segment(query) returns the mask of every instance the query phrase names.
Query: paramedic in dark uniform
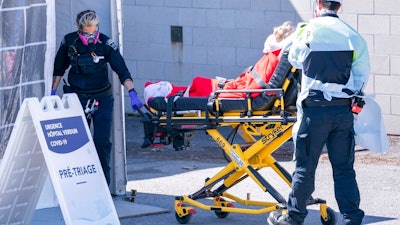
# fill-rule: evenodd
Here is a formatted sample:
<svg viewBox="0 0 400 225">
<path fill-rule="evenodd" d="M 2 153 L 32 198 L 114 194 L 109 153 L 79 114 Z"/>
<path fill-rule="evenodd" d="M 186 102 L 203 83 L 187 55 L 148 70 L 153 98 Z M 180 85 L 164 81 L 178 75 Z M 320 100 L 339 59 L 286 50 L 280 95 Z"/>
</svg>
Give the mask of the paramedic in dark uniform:
<svg viewBox="0 0 400 225">
<path fill-rule="evenodd" d="M 76 21 L 78 27 L 77 31 L 65 35 L 60 47 L 55 57 L 53 77 L 53 82 L 51 94 L 55 95 L 56 91 L 65 72 L 69 67 L 68 80 L 68 85 L 63 85 L 64 93 L 77 93 L 87 117 L 89 125 L 93 120 L 93 140 L 108 184 L 110 184 L 110 157 L 112 144 L 110 140 L 112 122 L 113 104 L 114 100 L 112 94 L 111 85 L 108 74 L 108 63 L 118 75 L 120 82 L 129 92 L 131 103 L 133 110 L 140 108 L 142 104 L 136 93 L 131 75 L 115 43 L 107 36 L 99 32 L 99 19 L 94 10 L 86 10 L 77 14 Z"/>
<path fill-rule="evenodd" d="M 292 178 L 292 190 L 288 198 L 287 213 L 283 214 L 279 211 L 271 212 L 268 218 L 268 223 L 275 225 L 292 225 L 303 224 L 307 213 L 306 205 L 314 190 L 315 173 L 319 158 L 324 145 L 326 144 L 330 161 L 332 166 L 335 197 L 346 225 L 360 225 L 365 213 L 359 208 L 360 196 L 354 168 L 355 146 L 353 124 L 354 117 L 351 106 L 354 93 L 361 91 L 366 86 L 370 71 L 369 56 L 365 40 L 352 28 L 338 17 L 337 13 L 341 6 L 342 0 L 316 0 L 316 18 L 311 19 L 308 23 L 302 23 L 298 24 L 293 42 L 289 52 L 289 60 L 293 66 L 303 71 L 300 91 L 297 102 L 298 116 L 294 131 L 296 167 Z"/>
</svg>

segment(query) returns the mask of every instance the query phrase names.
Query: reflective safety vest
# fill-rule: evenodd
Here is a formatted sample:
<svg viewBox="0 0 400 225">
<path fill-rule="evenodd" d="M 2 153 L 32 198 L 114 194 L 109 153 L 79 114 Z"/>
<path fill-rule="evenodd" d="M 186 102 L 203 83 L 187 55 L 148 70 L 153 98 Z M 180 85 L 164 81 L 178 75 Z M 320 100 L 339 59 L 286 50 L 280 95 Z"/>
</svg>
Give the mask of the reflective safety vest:
<svg viewBox="0 0 400 225">
<path fill-rule="evenodd" d="M 370 73 L 370 67 L 369 56 L 366 43 L 362 36 L 336 15 L 332 14 L 326 14 L 310 20 L 309 23 L 302 23 L 298 24 L 293 42 L 289 52 L 289 62 L 297 68 L 302 69 L 303 73 L 301 85 L 301 92 L 298 99 L 300 102 L 307 97 L 310 89 L 323 91 L 325 99 L 329 100 L 333 97 L 344 98 L 349 98 L 353 94 L 343 90 L 350 90 L 353 92 L 357 92 L 367 85 L 368 78 Z"/>
</svg>

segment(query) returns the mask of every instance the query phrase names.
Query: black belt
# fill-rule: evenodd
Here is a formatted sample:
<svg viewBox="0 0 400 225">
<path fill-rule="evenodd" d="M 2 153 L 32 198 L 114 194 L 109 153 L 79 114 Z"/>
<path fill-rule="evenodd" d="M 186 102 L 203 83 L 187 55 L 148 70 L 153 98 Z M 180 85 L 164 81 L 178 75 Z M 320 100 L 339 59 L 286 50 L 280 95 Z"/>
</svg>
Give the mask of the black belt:
<svg viewBox="0 0 400 225">
<path fill-rule="evenodd" d="M 79 98 L 84 100 L 89 99 L 99 99 L 112 95 L 112 89 L 111 84 L 110 84 L 105 87 L 94 91 L 87 91 L 76 90 L 75 88 L 74 92 L 78 95 Z"/>
<path fill-rule="evenodd" d="M 334 98 L 330 101 L 329 101 L 325 99 L 309 99 L 305 98 L 307 99 L 303 100 L 302 105 L 306 107 L 317 106 L 342 106 L 346 105 L 350 106 L 352 102 L 352 99 L 350 98 Z"/>
</svg>

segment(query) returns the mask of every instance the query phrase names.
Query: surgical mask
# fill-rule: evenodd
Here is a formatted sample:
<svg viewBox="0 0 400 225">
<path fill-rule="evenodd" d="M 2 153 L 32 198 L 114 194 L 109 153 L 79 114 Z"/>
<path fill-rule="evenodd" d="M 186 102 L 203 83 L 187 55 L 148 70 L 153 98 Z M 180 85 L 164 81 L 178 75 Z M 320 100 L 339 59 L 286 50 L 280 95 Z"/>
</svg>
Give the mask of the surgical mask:
<svg viewBox="0 0 400 225">
<path fill-rule="evenodd" d="M 92 33 L 86 33 L 80 30 L 78 32 L 80 38 L 84 45 L 93 44 L 91 43 L 96 44 L 98 41 L 100 33 L 99 31 L 96 31 Z"/>
</svg>

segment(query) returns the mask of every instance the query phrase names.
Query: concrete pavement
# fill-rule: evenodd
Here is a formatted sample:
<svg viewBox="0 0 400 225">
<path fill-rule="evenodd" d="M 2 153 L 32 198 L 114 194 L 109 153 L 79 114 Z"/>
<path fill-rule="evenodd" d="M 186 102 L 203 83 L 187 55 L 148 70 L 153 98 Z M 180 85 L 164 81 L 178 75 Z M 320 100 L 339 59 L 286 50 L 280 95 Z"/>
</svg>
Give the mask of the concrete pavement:
<svg viewBox="0 0 400 225">
<path fill-rule="evenodd" d="M 127 117 L 126 121 L 127 137 L 127 160 L 128 178 L 127 191 L 137 190 L 134 203 L 125 201 L 120 197 L 115 198 L 114 202 L 122 225 L 134 224 L 143 225 L 177 225 L 173 206 L 175 196 L 192 194 L 201 188 L 205 178 L 212 176 L 226 165 L 221 151 L 211 138 L 200 131 L 195 133 L 189 150 L 177 152 L 173 150 L 171 145 L 160 148 L 140 148 L 143 135 L 138 117 Z M 399 192 L 400 186 L 399 165 L 387 163 L 365 163 L 359 159 L 355 166 L 357 173 L 357 180 L 360 187 L 362 201 L 361 206 L 366 214 L 363 224 L 396 225 L 400 224 L 400 197 Z M 197 209 L 197 214 L 193 215 L 188 224 L 238 225 L 249 224 L 266 224 L 267 214 L 252 215 L 232 213 L 225 219 L 218 218 L 213 212 Z M 321 160 L 316 176 L 316 190 L 313 196 L 327 200 L 329 207 L 339 212 L 334 198 L 333 187 L 330 165 L 326 160 Z M 253 200 L 269 200 L 270 196 L 262 191 L 249 178 L 230 189 L 230 193 L 244 198 L 249 194 Z M 64 224 L 60 210 L 56 208 L 40 210 L 35 211 L 33 224 Z M 291 189 L 269 169 L 262 169 L 260 172 L 285 198 Z M 321 224 L 317 207 L 311 207 L 305 224 Z M 294 168 L 294 163 L 283 159 L 280 163 L 291 173 Z M 281 147 L 286 151 L 290 151 L 291 142 Z M 359 151 L 356 157 L 363 156 L 370 153 L 364 151 Z M 389 151 L 400 151 L 396 141 L 396 145 Z M 339 213 L 337 213 L 338 221 L 337 225 L 342 223 Z M 388 158 L 387 154 L 378 154 L 384 158 Z M 237 208 L 244 206 L 235 204 Z"/>
<path fill-rule="evenodd" d="M 127 188 L 139 191 L 135 202 L 170 209 L 169 213 L 155 216 L 141 217 L 121 220 L 121 224 L 136 224 L 147 225 L 160 224 L 167 225 L 178 224 L 174 217 L 173 201 L 175 196 L 192 194 L 201 188 L 205 178 L 217 173 L 224 165 L 217 163 L 209 163 L 169 160 L 161 162 L 157 161 L 143 161 L 131 159 L 130 169 L 131 173 Z M 369 165 L 356 165 L 357 178 L 361 191 L 362 200 L 361 205 L 366 214 L 363 224 L 400 225 L 400 213 L 398 209 L 400 205 L 400 196 L 398 191 L 400 187 L 399 167 L 393 166 Z M 227 224 L 231 225 L 256 224 L 265 224 L 266 214 L 260 215 L 230 214 L 226 219 L 218 219 L 213 212 L 196 209 L 198 213 L 193 216 L 189 224 Z M 338 213 L 338 209 L 334 197 L 331 171 L 329 163 L 320 163 L 316 177 L 316 190 L 313 196 L 327 200 L 329 206 Z M 250 192 L 251 199 L 268 200 L 270 196 L 263 192 L 250 180 L 245 180 L 229 192 L 243 198 Z M 273 185 L 283 196 L 287 196 L 289 189 L 280 179 L 274 179 L 274 173 L 266 169 L 260 172 L 265 177 L 271 177 L 270 181 Z M 305 224 L 313 225 L 320 224 L 319 213 L 316 207 L 311 207 L 310 213 Z M 291 172 L 294 167 L 293 162 L 284 162 L 281 164 Z M 139 175 L 140 171 L 152 171 L 152 178 Z M 338 221 L 340 225 L 340 215 L 337 213 Z M 186 168 L 194 168 L 189 170 Z"/>
<path fill-rule="evenodd" d="M 221 150 L 211 138 L 202 132 L 196 132 L 191 142 L 190 150 L 177 152 L 170 147 L 142 149 L 137 147 L 141 145 L 140 131 L 127 130 L 128 152 L 128 181 L 127 190 L 134 189 L 138 191 L 135 203 L 155 206 L 168 209 L 169 213 L 120 220 L 122 224 L 131 224 L 150 225 L 159 224 L 166 225 L 179 224 L 176 220 L 173 206 L 175 196 L 192 194 L 200 189 L 204 183 L 204 179 L 215 174 L 226 165 Z M 357 172 L 357 180 L 360 187 L 362 201 L 361 206 L 366 214 L 363 224 L 396 225 L 400 224 L 400 198 L 398 191 L 400 189 L 399 164 L 400 147 L 399 138 L 392 139 L 390 152 L 384 154 L 367 151 L 357 151 L 355 168 Z M 266 224 L 267 215 L 252 215 L 231 213 L 226 219 L 220 219 L 210 211 L 196 209 L 197 214 L 193 215 L 189 224 L 211 224 L 221 225 Z M 330 164 L 323 155 L 316 176 L 316 190 L 313 196 L 326 199 L 330 208 L 339 211 L 334 198 L 333 185 Z M 269 200 L 270 196 L 262 191 L 251 180 L 247 179 L 233 188 L 230 192 L 244 198 L 250 193 L 251 199 Z M 285 198 L 291 189 L 269 169 L 259 171 Z M 284 153 L 274 157 L 281 158 L 280 163 L 291 173 L 294 168 L 294 162 L 286 160 L 291 157 L 285 154 L 291 151 L 292 145 L 290 141 L 277 150 Z M 321 224 L 317 207 L 311 207 L 305 225 Z M 126 121 L 128 127 L 138 127 L 137 118 L 128 117 Z M 341 224 L 341 215 L 337 213 L 338 224 Z M 375 163 L 370 161 L 374 159 Z"/>
<path fill-rule="evenodd" d="M 140 216 L 148 216 L 156 214 L 164 213 L 168 213 L 170 210 L 166 209 L 149 205 L 141 204 L 135 204 L 131 202 L 125 200 L 125 198 L 121 196 L 114 198 L 114 205 L 116 209 L 118 216 L 121 220 L 128 218 L 132 218 Z M 63 225 L 65 224 L 61 210 L 58 206 L 53 208 L 49 208 L 36 210 L 31 225 Z"/>
</svg>

